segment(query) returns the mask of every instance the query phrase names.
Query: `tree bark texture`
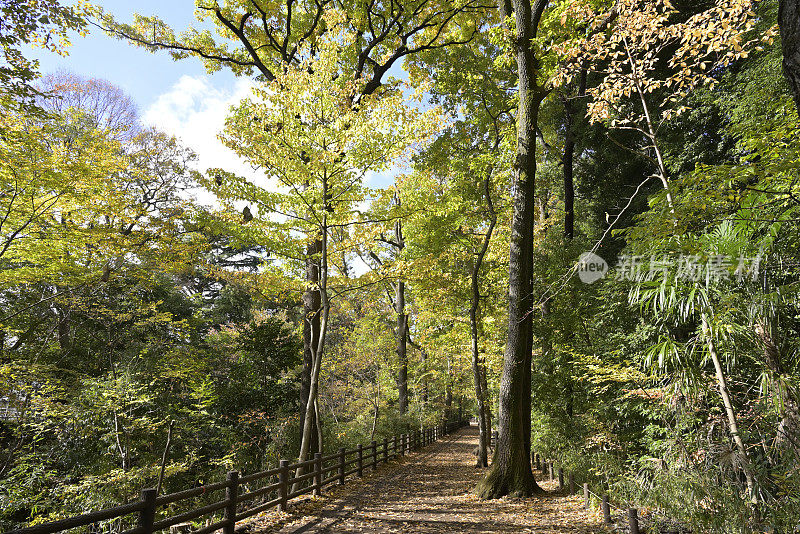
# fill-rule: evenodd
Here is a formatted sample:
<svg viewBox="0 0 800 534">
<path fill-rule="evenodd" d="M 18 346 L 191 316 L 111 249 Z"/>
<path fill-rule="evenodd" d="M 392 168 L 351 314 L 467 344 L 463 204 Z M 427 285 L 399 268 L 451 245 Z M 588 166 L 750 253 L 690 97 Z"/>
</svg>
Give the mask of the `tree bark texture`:
<svg viewBox="0 0 800 534">
<path fill-rule="evenodd" d="M 530 0 L 512 0 L 516 23 L 514 44 L 518 76 L 517 143 L 512 196 L 513 216 L 511 231 L 509 274 L 509 325 L 500 386 L 498 421 L 498 436 L 492 464 L 483 480 L 478 485 L 476 492 L 481 498 L 498 498 L 506 495 L 528 496 L 541 491 L 532 474 L 530 461 L 531 393 L 532 310 L 533 306 L 532 279 L 535 209 L 536 145 L 536 128 L 540 104 L 545 94 L 537 83 L 538 63 L 530 43 L 535 36 L 540 18 L 547 4 L 547 0 L 536 0 L 532 6 Z"/>
<path fill-rule="evenodd" d="M 477 460 L 477 467 L 488 467 L 488 453 L 491 429 L 487 427 L 488 418 L 486 413 L 488 401 L 488 396 L 485 386 L 485 370 L 479 354 L 479 342 L 478 315 L 480 304 L 480 272 L 484 258 L 488 250 L 497 219 L 492 202 L 490 185 L 491 177 L 491 169 L 485 178 L 483 184 L 490 220 L 481 248 L 477 253 L 471 274 L 471 304 L 469 313 L 471 336 L 472 366 L 477 407 L 478 408 L 479 442 Z"/>
<path fill-rule="evenodd" d="M 312 445 L 315 441 L 320 453 L 323 448 L 318 399 L 319 387 L 319 376 L 324 352 L 330 313 L 330 300 L 328 292 L 328 275 L 329 271 L 328 254 L 329 229 L 327 215 L 327 175 L 323 182 L 323 201 L 322 221 L 320 227 L 321 240 L 318 276 L 319 280 L 318 291 L 320 302 L 318 337 L 312 339 L 311 347 L 312 351 L 312 365 L 309 384 L 309 390 L 303 422 L 300 450 L 298 461 L 302 463 L 306 461 L 313 451 Z M 296 478 L 303 474 L 303 467 L 299 467 L 296 471 Z M 299 482 L 295 482 L 292 491 L 297 491 Z"/>
<path fill-rule="evenodd" d="M 308 245 L 306 253 L 306 280 L 308 287 L 303 296 L 303 344 L 304 348 L 301 381 L 301 394 L 300 421 L 304 421 L 308 404 L 308 399 L 311 388 L 312 373 L 314 361 L 314 345 L 319 338 L 320 333 L 321 297 L 318 287 L 320 274 L 320 264 L 318 256 L 322 248 L 322 240 L 316 240 Z M 317 439 L 313 439 L 310 448 L 311 453 L 320 452 Z M 314 427 L 316 427 L 317 414 L 312 413 Z M 316 436 L 319 430 L 312 427 L 312 435 Z"/>
<path fill-rule="evenodd" d="M 405 284 L 402 280 L 398 280 L 395 289 L 395 311 L 397 315 L 396 334 L 396 352 L 398 359 L 398 373 L 397 377 L 398 399 L 398 407 L 401 414 L 406 414 L 408 410 L 408 364 L 407 349 L 408 327 L 408 316 L 405 309 Z M 403 235 L 401 222 L 397 221 L 395 225 L 395 245 L 398 250 L 398 255 L 401 254 L 405 244 Z"/>
<path fill-rule="evenodd" d="M 398 407 L 401 414 L 407 413 L 408 409 L 408 370 L 407 347 L 408 316 L 405 312 L 405 283 L 399 280 L 396 285 L 396 289 L 395 302 L 397 318 L 396 352 L 398 357 L 398 373 L 397 377 L 398 399 Z"/>
</svg>

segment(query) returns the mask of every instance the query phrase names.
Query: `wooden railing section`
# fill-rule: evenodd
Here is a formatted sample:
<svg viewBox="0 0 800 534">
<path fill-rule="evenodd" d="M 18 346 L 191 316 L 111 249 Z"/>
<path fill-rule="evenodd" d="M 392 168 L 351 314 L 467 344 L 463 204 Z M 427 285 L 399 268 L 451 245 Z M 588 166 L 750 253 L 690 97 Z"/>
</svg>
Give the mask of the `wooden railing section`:
<svg viewBox="0 0 800 534">
<path fill-rule="evenodd" d="M 208 534 L 220 530 L 227 534 L 234 534 L 237 522 L 274 507 L 285 511 L 290 500 L 308 493 L 320 495 L 324 487 L 334 482 L 342 486 L 353 475 L 362 476 L 365 468 L 375 471 L 379 464 L 424 447 L 467 424 L 466 422 L 453 422 L 387 438 L 381 442 L 373 441 L 367 446 L 360 445 L 352 450 L 341 449 L 328 455 L 317 453 L 313 459 L 291 464 L 286 460 L 281 460 L 277 468 L 245 475 L 233 470 L 228 473 L 226 480 L 158 497 L 155 489 L 142 489 L 140 500 L 128 504 L 12 531 L 7 534 L 51 534 L 92 525 L 137 514 L 135 527 L 123 530 L 121 534 L 149 534 L 168 529 L 172 526 L 196 520 L 222 511 L 222 519 L 195 530 L 192 534 Z M 159 519 L 159 510 L 179 502 L 223 492 L 225 496 L 221 500 Z"/>
<path fill-rule="evenodd" d="M 592 501 L 591 496 L 595 497 L 600 506 L 603 516 L 604 524 L 611 527 L 614 523 L 611 510 L 612 506 L 627 517 L 627 533 L 632 534 L 637 534 L 641 533 L 639 522 L 639 509 L 633 505 L 623 508 L 612 503 L 607 493 L 598 494 L 592 491 L 588 482 L 583 482 L 584 508 L 590 511 Z M 542 475 L 549 476 L 550 481 L 558 480 L 558 488 L 562 491 L 566 489 L 570 495 L 574 495 L 576 491 L 576 475 L 568 472 L 568 481 L 565 486 L 565 470 L 561 467 L 555 468 L 555 463 L 532 451 L 531 455 L 532 469 L 541 470 Z M 652 514 L 663 515 L 654 510 L 651 510 Z"/>
</svg>

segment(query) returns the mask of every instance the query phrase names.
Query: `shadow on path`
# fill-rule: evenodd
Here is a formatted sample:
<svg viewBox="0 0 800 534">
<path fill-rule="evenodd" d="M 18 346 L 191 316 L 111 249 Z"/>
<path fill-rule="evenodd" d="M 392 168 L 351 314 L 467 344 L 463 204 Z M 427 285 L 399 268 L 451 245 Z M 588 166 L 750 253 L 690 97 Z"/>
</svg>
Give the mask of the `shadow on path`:
<svg viewBox="0 0 800 534">
<path fill-rule="evenodd" d="M 477 445 L 477 427 L 468 427 L 400 460 L 380 468 L 377 472 L 333 491 L 328 498 L 302 503 L 290 509 L 290 516 L 280 524 L 266 527 L 251 524 L 252 532 L 289 534 L 341 532 L 400 533 L 516 532 L 545 533 L 592 533 L 604 531 L 596 521 L 588 517 L 578 496 L 565 496 L 552 493 L 529 499 L 515 499 L 479 500 L 471 493 L 485 470 L 474 467 L 475 459 L 472 452 Z M 546 489 L 552 489 L 552 483 L 541 482 Z"/>
</svg>

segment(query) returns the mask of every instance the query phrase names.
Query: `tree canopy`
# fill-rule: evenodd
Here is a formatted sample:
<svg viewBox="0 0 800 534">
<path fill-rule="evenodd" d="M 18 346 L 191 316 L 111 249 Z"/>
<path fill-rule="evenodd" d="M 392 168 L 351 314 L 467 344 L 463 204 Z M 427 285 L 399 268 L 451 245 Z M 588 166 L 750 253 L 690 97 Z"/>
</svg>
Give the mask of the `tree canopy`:
<svg viewBox="0 0 800 534">
<path fill-rule="evenodd" d="M 531 468 L 543 457 L 622 502 L 634 503 L 699 532 L 792 531 L 800 520 L 800 302 L 800 115 L 797 2 L 782 0 L 406 1 L 197 0 L 194 26 L 178 32 L 153 13 L 117 21 L 99 5 L 0 1 L 0 433 L 0 529 L 9 530 L 132 501 L 145 486 L 171 493 L 222 479 L 231 468 L 250 473 L 272 469 L 280 458 L 307 458 L 444 422 L 474 418 L 481 434 L 474 467 L 486 471 L 474 491 L 484 499 L 541 493 Z M 91 27 L 138 47 L 250 79 L 252 91 L 229 109 L 219 139 L 254 169 L 249 177 L 225 168 L 198 169 L 196 153 L 181 140 L 143 124 L 132 98 L 112 82 L 65 71 L 43 75 L 25 50 L 35 45 L 59 54 Z M 116 519 L 101 526 L 114 533 L 134 526 Z M 375 188 L 376 175 L 393 183 Z"/>
</svg>

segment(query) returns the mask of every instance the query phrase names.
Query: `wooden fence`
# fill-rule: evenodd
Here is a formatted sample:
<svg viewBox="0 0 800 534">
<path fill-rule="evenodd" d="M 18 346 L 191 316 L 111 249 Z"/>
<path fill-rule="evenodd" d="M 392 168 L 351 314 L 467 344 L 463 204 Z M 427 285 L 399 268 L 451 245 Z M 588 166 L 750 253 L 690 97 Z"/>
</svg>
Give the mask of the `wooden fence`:
<svg viewBox="0 0 800 534">
<path fill-rule="evenodd" d="M 621 512 L 626 513 L 628 524 L 628 532 L 631 534 L 640 534 L 638 508 L 632 507 L 625 509 L 619 507 L 611 503 L 607 494 L 599 495 L 591 491 L 588 483 L 583 483 L 584 499 L 584 507 L 588 510 L 591 506 L 591 500 L 590 496 L 595 496 L 600 503 L 606 525 L 613 525 L 611 510 L 612 507 Z M 560 490 L 567 488 L 565 484 L 565 474 L 563 468 L 559 467 L 556 472 L 553 462 L 545 460 L 538 454 L 531 450 L 531 464 L 532 469 L 541 470 L 542 474 L 549 475 L 549 480 L 554 481 L 557 475 Z M 576 492 L 574 474 L 568 473 L 568 490 L 571 495 Z M 495 447 L 497 442 L 498 432 L 494 430 L 490 436 L 490 446 Z"/>
<path fill-rule="evenodd" d="M 610 501 L 609 497 L 605 492 L 601 495 L 592 492 L 588 483 L 583 483 L 584 503 L 584 508 L 588 511 L 591 507 L 591 496 L 595 496 L 600 504 L 605 524 L 609 526 L 613 524 L 613 520 L 611 510 L 612 507 L 621 512 L 627 516 L 628 529 L 626 530 L 631 534 L 640 534 L 638 508 L 632 507 L 625 509 L 616 506 Z M 532 461 L 532 467 L 539 470 L 544 474 L 549 475 L 550 481 L 555 480 L 557 475 L 559 485 L 559 489 L 565 489 L 564 470 L 560 466 L 556 472 L 554 466 L 554 462 L 546 460 L 536 453 L 532 453 L 531 457 Z M 576 492 L 574 475 L 569 473 L 568 478 L 568 490 L 571 495 Z"/>
<path fill-rule="evenodd" d="M 381 442 L 373 441 L 367 446 L 360 445 L 352 450 L 341 449 L 328 455 L 317 453 L 313 459 L 291 464 L 286 460 L 281 460 L 277 468 L 245 475 L 233 470 L 228 473 L 226 480 L 158 497 L 155 489 L 143 489 L 139 501 L 49 523 L 12 531 L 7 534 L 51 534 L 77 528 L 97 525 L 103 522 L 136 514 L 136 527 L 122 531 L 122 534 L 151 534 L 179 524 L 197 520 L 222 511 L 222 519 L 194 531 L 193 534 L 209 534 L 221 529 L 225 534 L 234 534 L 237 522 L 274 507 L 285 511 L 289 500 L 308 493 L 319 495 L 324 487 L 332 483 L 343 485 L 351 475 L 362 476 L 364 469 L 376 470 L 379 464 L 430 444 L 469 423 L 455 422 L 440 425 L 385 439 Z M 182 501 L 224 492 L 224 496 L 215 502 L 166 517 L 159 517 L 159 510 Z M 258 483 L 261 487 L 254 488 L 253 483 Z"/>
</svg>

